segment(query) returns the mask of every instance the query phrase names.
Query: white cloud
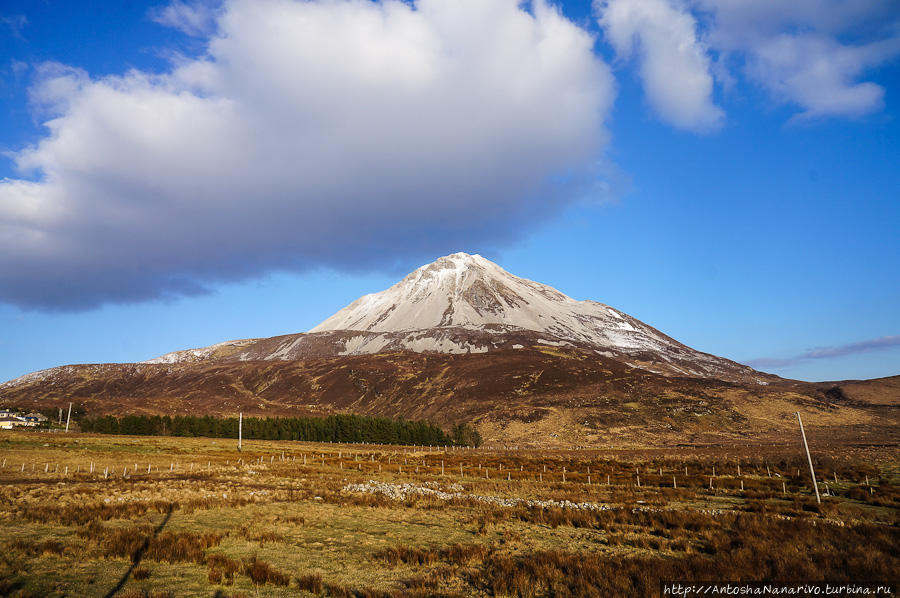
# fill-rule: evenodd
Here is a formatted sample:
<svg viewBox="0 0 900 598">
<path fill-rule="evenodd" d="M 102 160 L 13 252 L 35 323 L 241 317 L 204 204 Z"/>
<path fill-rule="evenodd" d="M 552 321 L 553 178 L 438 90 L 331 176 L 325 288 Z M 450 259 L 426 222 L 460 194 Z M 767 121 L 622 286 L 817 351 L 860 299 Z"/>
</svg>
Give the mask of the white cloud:
<svg viewBox="0 0 900 598">
<path fill-rule="evenodd" d="M 650 104 L 663 120 L 679 128 L 697 131 L 711 131 L 720 127 L 725 113 L 713 103 L 713 78 L 710 72 L 710 59 L 703 44 L 698 38 L 696 20 L 684 7 L 676 6 L 667 0 L 609 0 L 596 4 L 600 24 L 608 40 L 620 57 L 627 58 L 633 53 L 635 44 L 640 58 L 640 75 Z"/>
<path fill-rule="evenodd" d="M 34 102 L 51 115 L 46 138 L 14 156 L 20 169 L 37 173 L 37 182 L 8 179 L 0 182 L 0 300 L 27 307 L 71 309 L 201 291 L 208 284 L 260 275 L 274 269 L 318 266 L 353 267 L 386 262 L 411 251 L 422 256 L 473 245 L 502 243 L 571 200 L 580 190 L 550 192 L 549 179 L 590 179 L 606 140 L 603 124 L 615 93 L 608 67 L 592 53 L 593 38 L 539 0 L 527 11 L 514 0 L 420 0 L 414 7 L 398 1 L 338 0 L 235 0 L 223 5 L 205 57 L 180 63 L 165 75 L 134 72 L 99 79 L 60 65 L 47 65 L 32 93 Z"/>
<path fill-rule="evenodd" d="M 173 0 L 170 4 L 154 9 L 149 13 L 151 19 L 165 26 L 175 28 L 190 36 L 202 37 L 214 32 L 216 17 L 216 8 L 211 0 L 192 2 L 185 2 L 181 0 Z"/>
<path fill-rule="evenodd" d="M 868 70 L 900 56 L 900 3 L 877 0 L 796 0 L 788 3 L 778 0 L 595 0 L 595 6 L 605 37 L 620 57 L 629 57 L 635 44 L 639 45 L 642 79 L 649 103 L 663 120 L 681 128 L 704 130 L 719 125 L 723 113 L 712 103 L 713 77 L 732 89 L 735 71 L 767 91 L 775 101 L 800 108 L 797 118 L 854 117 L 881 110 L 884 89 L 873 82 L 861 80 Z"/>
<path fill-rule="evenodd" d="M 776 101 L 794 105 L 802 109 L 797 118 L 837 116 L 855 117 L 881 109 L 884 89 L 873 82 L 860 81 L 867 69 L 878 66 L 900 54 L 900 4 L 877 0 L 798 0 L 789 4 L 776 0 L 694 0 L 698 9 L 710 13 L 713 23 L 708 36 L 710 45 L 723 55 L 733 57 L 750 81 L 766 89 Z"/>
<path fill-rule="evenodd" d="M 8 27 L 11 35 L 19 39 L 23 39 L 22 32 L 28 22 L 27 18 L 23 15 L 0 15 L 0 26 Z"/>
<path fill-rule="evenodd" d="M 54 62 L 46 62 L 37 65 L 34 70 L 35 79 L 29 90 L 29 101 L 34 112 L 42 117 L 56 116 L 65 112 L 68 108 L 69 99 L 77 96 L 83 86 L 90 83 L 89 73 L 81 69 Z"/>
<path fill-rule="evenodd" d="M 780 35 L 765 39 L 756 47 L 747 64 L 748 73 L 763 84 L 778 99 L 795 103 L 804 108 L 801 118 L 838 115 L 847 116 L 859 116 L 882 108 L 884 88 L 872 82 L 854 82 L 864 70 L 881 62 L 892 44 L 881 42 L 860 46 L 848 46 L 837 43 L 834 39 L 822 35 L 808 34 L 804 35 Z"/>
</svg>

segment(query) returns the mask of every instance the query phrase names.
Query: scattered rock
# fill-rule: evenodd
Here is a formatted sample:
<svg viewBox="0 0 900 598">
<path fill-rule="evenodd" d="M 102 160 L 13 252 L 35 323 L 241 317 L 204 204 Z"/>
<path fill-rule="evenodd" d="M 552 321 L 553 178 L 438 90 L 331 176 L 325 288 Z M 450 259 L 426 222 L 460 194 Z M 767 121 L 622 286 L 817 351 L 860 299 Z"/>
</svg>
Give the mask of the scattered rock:
<svg viewBox="0 0 900 598">
<path fill-rule="evenodd" d="M 350 484 L 344 487 L 341 491 L 350 493 L 381 494 L 393 500 L 404 500 L 411 495 L 430 496 L 444 501 L 459 500 L 470 500 L 505 507 L 521 506 L 547 508 L 554 507 L 558 508 L 597 511 L 609 510 L 613 508 L 607 505 L 586 502 L 576 503 L 566 500 L 559 501 L 553 500 L 536 500 L 467 494 L 463 493 L 464 488 L 458 484 L 451 484 L 442 490 L 439 485 L 434 482 L 427 482 L 422 485 L 408 484 L 393 484 L 371 480 L 363 484 Z"/>
</svg>

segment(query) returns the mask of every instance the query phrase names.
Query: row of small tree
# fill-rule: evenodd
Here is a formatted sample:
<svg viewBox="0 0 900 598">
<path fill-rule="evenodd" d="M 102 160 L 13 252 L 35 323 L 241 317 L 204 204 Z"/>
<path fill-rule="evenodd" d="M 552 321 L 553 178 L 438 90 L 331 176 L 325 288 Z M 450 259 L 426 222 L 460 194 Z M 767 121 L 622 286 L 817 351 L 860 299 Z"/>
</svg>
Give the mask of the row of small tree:
<svg viewBox="0 0 900 598">
<path fill-rule="evenodd" d="M 363 442 L 384 444 L 444 446 L 454 444 L 478 447 L 481 442 L 480 434 L 468 424 L 457 424 L 449 437 L 440 427 L 429 422 L 411 421 L 354 415 L 332 415 L 327 417 L 261 418 L 249 417 L 243 419 L 243 438 L 248 439 L 295 440 L 322 442 Z M 81 418 L 80 424 L 82 431 L 108 434 L 190 436 L 238 438 L 238 417 L 220 418 L 209 416 L 165 416 L 129 415 L 124 417 L 105 416 Z"/>
</svg>

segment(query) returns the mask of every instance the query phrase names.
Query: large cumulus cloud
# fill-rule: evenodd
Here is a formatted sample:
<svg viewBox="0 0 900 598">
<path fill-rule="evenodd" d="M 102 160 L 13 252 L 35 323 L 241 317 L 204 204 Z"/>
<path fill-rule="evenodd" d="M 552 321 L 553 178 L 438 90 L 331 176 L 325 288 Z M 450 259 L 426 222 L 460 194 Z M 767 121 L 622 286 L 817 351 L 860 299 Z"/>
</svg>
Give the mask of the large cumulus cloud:
<svg viewBox="0 0 900 598">
<path fill-rule="evenodd" d="M 59 64 L 44 64 L 32 93 L 34 108 L 47 116 L 47 137 L 13 156 L 19 168 L 30 176 L 0 182 L 0 300 L 28 308 L 83 309 L 103 304 L 201 292 L 211 284 L 257 276 L 272 270 L 324 265 L 341 268 L 388 261 L 404 252 L 427 253 L 507 240 L 577 196 L 577 181 L 590 181 L 606 140 L 603 125 L 615 92 L 608 68 L 593 52 L 594 39 L 540 0 L 523 7 L 515 0 L 419 0 L 413 5 L 397 1 L 339 0 L 234 0 L 201 15 L 178 2 L 155 18 L 197 36 L 210 29 L 207 53 L 198 59 L 182 59 L 163 75 L 135 71 L 105 79 Z"/>
</svg>

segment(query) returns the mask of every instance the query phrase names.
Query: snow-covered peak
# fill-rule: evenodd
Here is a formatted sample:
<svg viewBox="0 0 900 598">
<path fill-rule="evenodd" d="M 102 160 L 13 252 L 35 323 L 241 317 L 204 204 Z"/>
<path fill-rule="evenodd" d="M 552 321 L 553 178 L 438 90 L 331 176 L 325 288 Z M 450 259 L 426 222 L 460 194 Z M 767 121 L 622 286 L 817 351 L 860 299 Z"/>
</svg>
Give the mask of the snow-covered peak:
<svg viewBox="0 0 900 598">
<path fill-rule="evenodd" d="M 446 352 L 447 348 L 441 344 L 442 331 L 470 330 L 500 334 L 528 331 L 540 333 L 546 344 L 569 343 L 578 346 L 591 346 L 601 354 L 610 351 L 631 356 L 636 365 L 647 359 L 668 364 L 663 368 L 674 373 L 721 376 L 737 367 L 742 377 L 749 369 L 720 358 L 691 349 L 638 320 L 607 305 L 593 301 L 578 301 L 548 286 L 510 274 L 498 265 L 478 255 L 455 253 L 420 267 L 386 290 L 361 297 L 314 328 L 309 332 L 361 331 L 369 334 L 392 335 L 402 334 L 415 339 L 413 350 Z M 385 343 L 379 342 L 366 347 L 346 348 L 350 352 L 374 352 Z"/>
<path fill-rule="evenodd" d="M 455 253 L 418 268 L 392 287 L 379 293 L 365 295 L 314 328 L 310 332 L 333 330 L 357 330 L 390 332 L 451 326 L 477 328 L 490 324 L 499 324 L 531 330 L 546 330 L 547 319 L 563 305 L 578 303 L 550 287 L 514 276 L 492 262 L 478 255 Z"/>
<path fill-rule="evenodd" d="M 638 321 L 603 304 L 591 301 L 577 301 L 548 286 L 512 275 L 496 264 L 480 256 L 455 253 L 418 268 L 386 291 L 363 296 L 314 328 L 310 332 L 337 330 L 356 330 L 374 332 L 393 332 L 448 327 L 479 329 L 489 326 L 545 332 L 556 337 L 608 347 L 636 349 L 657 349 L 660 342 L 670 342 L 665 336 Z"/>
</svg>

